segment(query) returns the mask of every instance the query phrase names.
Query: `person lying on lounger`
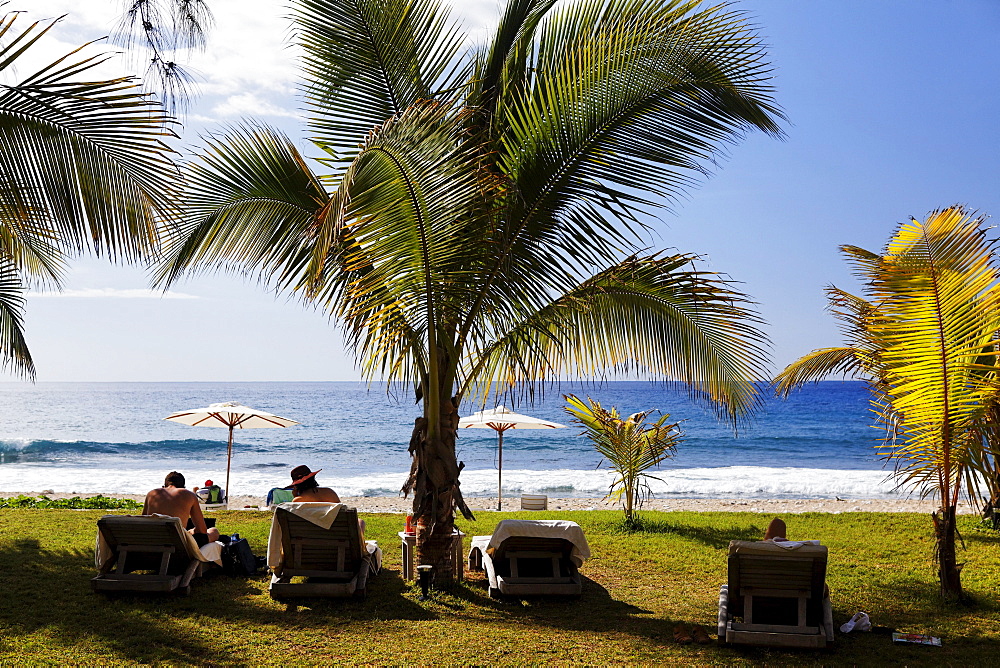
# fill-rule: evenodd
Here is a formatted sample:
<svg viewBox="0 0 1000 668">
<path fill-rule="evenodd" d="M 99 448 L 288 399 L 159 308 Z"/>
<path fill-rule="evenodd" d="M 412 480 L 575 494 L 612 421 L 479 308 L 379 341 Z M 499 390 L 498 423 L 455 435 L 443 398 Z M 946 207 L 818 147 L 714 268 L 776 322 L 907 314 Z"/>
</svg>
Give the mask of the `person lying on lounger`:
<svg viewBox="0 0 1000 668">
<path fill-rule="evenodd" d="M 199 547 L 219 539 L 219 531 L 214 527 L 208 529 L 199 504 L 199 497 L 192 491 L 185 489 L 186 480 L 180 472 L 172 471 L 166 475 L 163 487 L 151 490 L 146 496 L 142 514 L 147 515 L 158 514 L 180 518 L 182 526 L 186 526 L 190 518 L 194 526 L 189 532 L 193 535 Z"/>
<path fill-rule="evenodd" d="M 767 529 L 763 540 L 777 542 L 785 542 L 788 540 L 786 536 L 787 532 L 787 528 L 785 523 L 782 519 L 775 517 L 770 523 Z"/>
</svg>

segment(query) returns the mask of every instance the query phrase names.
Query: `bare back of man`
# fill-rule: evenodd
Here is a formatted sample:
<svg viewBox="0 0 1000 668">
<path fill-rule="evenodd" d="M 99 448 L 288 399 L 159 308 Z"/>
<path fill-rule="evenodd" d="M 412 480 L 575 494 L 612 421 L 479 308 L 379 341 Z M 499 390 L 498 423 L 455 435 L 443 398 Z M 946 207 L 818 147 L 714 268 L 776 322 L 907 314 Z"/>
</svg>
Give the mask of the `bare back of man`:
<svg viewBox="0 0 1000 668">
<path fill-rule="evenodd" d="M 168 484 L 163 487 L 151 490 L 146 496 L 142 515 L 158 514 L 180 518 L 182 526 L 186 526 L 189 518 L 195 526 L 190 531 L 196 538 L 198 534 L 206 535 L 208 541 L 214 541 L 218 539 L 219 533 L 217 529 L 207 527 L 199 505 L 199 501 L 196 494 L 182 487 L 178 487 Z"/>
</svg>

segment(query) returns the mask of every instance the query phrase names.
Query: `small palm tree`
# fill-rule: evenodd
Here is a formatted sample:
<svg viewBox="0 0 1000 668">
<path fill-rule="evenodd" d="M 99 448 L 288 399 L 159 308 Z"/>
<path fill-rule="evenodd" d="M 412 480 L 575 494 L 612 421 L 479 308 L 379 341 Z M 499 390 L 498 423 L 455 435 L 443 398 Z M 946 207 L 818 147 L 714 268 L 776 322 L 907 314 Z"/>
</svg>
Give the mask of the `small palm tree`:
<svg viewBox="0 0 1000 668">
<path fill-rule="evenodd" d="M 678 423 L 667 423 L 671 415 L 663 414 L 653 423 L 646 422 L 655 409 L 635 413 L 622 420 L 616 406 L 606 410 L 598 401 L 588 397 L 586 403 L 574 395 L 563 395 L 568 405 L 564 408 L 585 430 L 584 434 L 593 441 L 596 449 L 608 462 L 617 475 L 610 487 L 607 497 L 622 503 L 626 525 L 634 525 L 637 520 L 635 513 L 652 492 L 647 480 L 656 478 L 646 472 L 673 455 L 682 437 Z"/>
<path fill-rule="evenodd" d="M 831 373 L 844 372 L 868 379 L 873 403 L 888 434 L 879 452 L 894 462 L 902 483 L 940 500 L 941 508 L 933 515 L 942 595 L 951 599 L 963 597 L 955 544 L 955 511 L 962 488 L 975 497 L 981 485 L 994 486 L 998 449 L 997 420 L 1000 415 L 1000 345 L 1000 270 L 994 242 L 985 238 L 985 218 L 975 218 L 959 206 L 932 212 L 924 222 L 913 220 L 900 226 L 881 255 L 848 245 L 841 248 L 867 287 L 867 300 L 832 288 L 828 292 L 832 309 L 844 323 L 849 345 L 818 350 L 790 364 L 775 380 L 781 394 Z"/>
<path fill-rule="evenodd" d="M 450 545 L 456 509 L 472 517 L 459 488 L 455 445 L 460 404 L 497 392 L 531 393 L 560 376 L 632 371 L 689 382 L 692 392 L 715 403 L 722 415 L 739 421 L 760 403 L 754 381 L 766 363 L 765 340 L 749 300 L 719 276 L 694 269 L 692 255 L 650 253 L 641 248 L 641 217 L 653 198 L 676 199 L 692 179 L 704 173 L 722 145 L 756 129 L 780 134 L 763 48 L 743 15 L 725 6 L 663 0 L 586 0 L 557 6 L 556 0 L 510 0 L 492 40 L 466 53 L 444 6 L 433 0 L 297 0 L 292 4 L 297 38 L 303 49 L 304 99 L 313 140 L 327 174 L 315 175 L 292 141 L 270 128 L 249 124 L 212 138 L 191 167 L 180 233 L 169 242 L 159 281 L 166 286 L 191 269 L 220 268 L 246 273 L 321 308 L 341 323 L 366 376 L 407 384 L 424 407 L 411 436 L 412 468 L 402 490 L 414 495 L 419 563 L 434 565 L 439 583 L 451 580 Z"/>
<path fill-rule="evenodd" d="M 20 14 L 15 12 L 0 16 L 0 356 L 5 366 L 32 378 L 35 368 L 21 328 L 26 286 L 59 287 L 68 259 L 87 251 L 130 262 L 150 257 L 159 246 L 178 177 L 163 139 L 172 135 L 167 114 L 144 96 L 130 77 L 100 81 L 89 72 L 110 56 L 77 57 L 77 49 L 19 80 L 14 71 L 56 22 L 35 22 L 19 33 L 16 27 Z"/>
</svg>

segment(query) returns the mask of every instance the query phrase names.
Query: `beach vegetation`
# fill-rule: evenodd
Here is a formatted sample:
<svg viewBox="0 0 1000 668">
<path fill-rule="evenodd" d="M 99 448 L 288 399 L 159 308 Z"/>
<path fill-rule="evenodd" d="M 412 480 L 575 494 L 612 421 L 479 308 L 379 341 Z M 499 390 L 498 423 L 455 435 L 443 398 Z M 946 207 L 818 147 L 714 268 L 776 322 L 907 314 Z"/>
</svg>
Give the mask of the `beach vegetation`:
<svg viewBox="0 0 1000 668">
<path fill-rule="evenodd" d="M 456 511 L 473 516 L 461 494 L 455 444 L 462 402 L 483 406 L 505 394 L 510 404 L 536 396 L 557 378 L 620 373 L 683 381 L 693 395 L 711 402 L 725 419 L 738 423 L 761 404 L 755 380 L 763 375 L 769 355 L 753 303 L 723 275 L 698 269 L 695 255 L 647 250 L 648 217 L 708 172 L 724 148 L 754 131 L 780 136 L 781 111 L 775 106 L 765 48 L 746 14 L 725 4 L 655 0 L 586 0 L 566 4 L 548 0 L 510 0 L 491 38 L 470 50 L 446 6 L 434 0 L 297 0 L 291 4 L 296 44 L 302 49 L 303 101 L 320 174 L 282 132 L 252 121 L 210 136 L 189 165 L 178 232 L 167 240 L 157 283 L 166 287 L 189 271 L 230 270 L 256 277 L 276 291 L 296 295 L 339 322 L 366 378 L 406 387 L 423 406 L 408 443 L 413 465 L 402 490 L 413 497 L 419 562 L 435 566 L 439 584 L 451 581 L 449 550 Z"/>
<path fill-rule="evenodd" d="M 473 665 L 883 666 L 995 665 L 1000 633 L 996 623 L 1000 610 L 996 592 L 1000 566 L 997 534 L 979 529 L 975 516 L 959 515 L 958 526 L 970 548 L 966 584 L 971 606 L 939 606 L 923 514 L 859 512 L 853 502 L 845 502 L 844 512 L 784 515 L 793 537 L 819 540 L 830 549 L 827 576 L 836 628 L 861 609 L 871 615 L 872 632 L 837 633 L 832 649 L 814 653 L 790 649 L 677 644 L 671 630 L 680 622 L 703 625 L 714 635 L 720 586 L 727 581 L 728 541 L 761 538 L 771 517 L 752 512 L 643 512 L 646 530 L 623 532 L 619 510 L 482 513 L 476 523 L 459 517 L 459 528 L 469 536 L 489 534 L 501 519 L 564 519 L 580 523 L 594 556 L 582 565 L 583 589 L 580 598 L 491 599 L 483 573 L 470 573 L 450 590 L 421 601 L 420 586 L 402 579 L 399 540 L 404 514 L 365 513 L 366 537 L 377 540 L 384 550 L 384 570 L 369 582 L 366 600 L 309 600 L 292 613 L 267 594 L 269 575 L 241 579 L 216 573 L 194 581 L 189 595 L 121 595 L 108 599 L 91 591 L 89 579 L 96 574 L 93 555 L 97 520 L 104 511 L 0 510 L 0 653 L 7 664 L 29 665 Z M 220 529 L 247 538 L 256 555 L 265 552 L 272 514 L 249 511 L 215 512 Z M 941 648 L 892 644 L 891 631 L 922 633 L 943 638 Z"/>
<path fill-rule="evenodd" d="M 622 504 L 626 527 L 636 526 L 637 512 L 651 493 L 648 480 L 656 478 L 647 472 L 673 455 L 682 438 L 678 423 L 669 423 L 670 414 L 662 414 L 650 423 L 649 418 L 655 409 L 634 413 L 623 419 L 616 408 L 605 409 L 600 402 L 589 397 L 585 402 L 574 395 L 565 395 L 566 410 L 576 422 L 584 427 L 584 433 L 616 474 L 606 497 Z"/>
<path fill-rule="evenodd" d="M 77 496 L 59 499 L 52 499 L 44 495 L 37 497 L 19 495 L 15 497 L 0 497 L 0 508 L 63 509 L 81 509 L 138 510 L 143 508 L 142 504 L 134 500 L 125 498 L 107 497 L 100 495 L 89 497 L 81 497 Z"/>
<path fill-rule="evenodd" d="M 157 249 L 176 190 L 177 174 L 164 139 L 173 135 L 168 115 L 140 89 L 132 77 L 103 78 L 94 71 L 113 54 L 82 56 L 86 44 L 42 65 L 35 53 L 55 39 L 47 34 L 60 19 L 27 23 L 23 12 L 0 13 L 0 362 L 5 368 L 33 379 L 35 367 L 24 335 L 23 318 L 26 289 L 60 289 L 69 260 L 86 252 L 124 262 L 147 260 Z"/>
<path fill-rule="evenodd" d="M 956 508 L 963 489 L 973 504 L 986 493 L 995 499 L 996 463 L 1000 450 L 997 418 L 1000 413 L 1000 343 L 1000 270 L 994 241 L 987 238 L 986 218 L 956 206 L 931 212 L 923 222 L 915 219 L 901 223 L 881 254 L 848 245 L 840 248 L 864 285 L 864 296 L 855 296 L 831 286 L 827 292 L 831 309 L 843 324 L 848 345 L 814 351 L 788 366 L 776 379 L 778 392 L 785 394 L 801 384 L 839 371 L 869 380 L 871 403 L 886 434 L 878 452 L 894 464 L 899 484 L 940 500 L 941 507 L 932 515 L 941 594 L 948 599 L 962 599 L 961 568 L 956 552 Z"/>
</svg>

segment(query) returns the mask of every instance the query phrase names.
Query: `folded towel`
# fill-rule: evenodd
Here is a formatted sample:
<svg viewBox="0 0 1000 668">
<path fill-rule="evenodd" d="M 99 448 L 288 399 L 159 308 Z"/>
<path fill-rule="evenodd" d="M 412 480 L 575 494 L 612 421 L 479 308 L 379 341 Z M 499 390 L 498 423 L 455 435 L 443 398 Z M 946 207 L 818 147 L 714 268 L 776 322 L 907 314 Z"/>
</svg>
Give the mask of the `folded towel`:
<svg viewBox="0 0 1000 668">
<path fill-rule="evenodd" d="M 792 550 L 797 549 L 805 545 L 820 545 L 820 541 L 818 540 L 793 541 L 785 540 L 772 540 L 773 543 L 785 549 Z"/>
</svg>

